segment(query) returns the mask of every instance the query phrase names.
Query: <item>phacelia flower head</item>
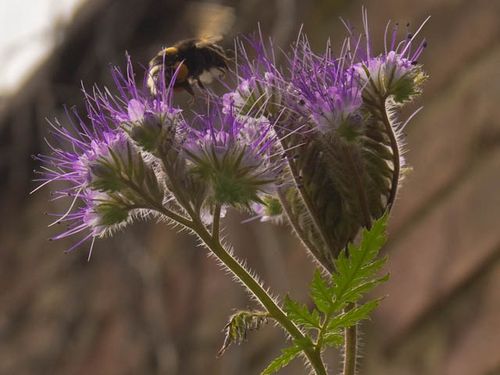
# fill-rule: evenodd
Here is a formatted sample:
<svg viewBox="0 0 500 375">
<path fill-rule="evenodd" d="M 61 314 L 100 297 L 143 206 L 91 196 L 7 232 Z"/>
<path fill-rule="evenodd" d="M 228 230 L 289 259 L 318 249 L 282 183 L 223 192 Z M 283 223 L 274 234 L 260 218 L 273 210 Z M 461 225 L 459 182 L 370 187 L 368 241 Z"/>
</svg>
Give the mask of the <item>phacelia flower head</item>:
<svg viewBox="0 0 500 375">
<path fill-rule="evenodd" d="M 173 88 L 171 83 L 159 80 L 157 84 L 157 89 L 153 96 L 147 89 L 137 87 L 136 79 L 130 58 L 127 55 L 127 69 L 125 74 L 119 68 L 113 68 L 112 72 L 115 85 L 119 93 L 118 97 L 109 93 L 109 89 L 104 91 L 94 89 L 94 95 L 87 95 L 87 100 L 90 105 L 92 115 L 99 117 L 104 116 L 111 121 L 118 124 L 123 129 L 142 151 L 157 155 L 161 151 L 165 151 L 174 146 L 179 129 L 184 127 L 184 120 L 181 109 L 173 105 Z M 146 81 L 142 86 L 146 87 Z M 145 80 L 148 76 L 146 73 Z"/>
<path fill-rule="evenodd" d="M 407 33 L 404 39 L 398 41 L 399 28 L 397 23 L 389 34 L 390 22 L 386 27 L 384 52 L 380 54 L 373 54 L 371 45 L 367 14 L 366 9 L 363 13 L 364 35 L 362 36 L 347 38 L 345 46 L 345 50 L 351 61 L 351 65 L 346 74 L 357 80 L 364 89 L 365 95 L 370 100 L 380 97 L 386 98 L 390 97 L 397 104 L 409 101 L 421 92 L 421 87 L 426 78 L 419 61 L 420 57 L 427 45 L 426 39 L 417 40 L 419 33 L 429 18 L 425 21 L 415 33 Z M 361 43 L 362 37 L 366 39 L 364 48 Z"/>
<path fill-rule="evenodd" d="M 59 189 L 53 193 L 54 199 L 70 198 L 69 207 L 65 213 L 56 215 L 57 219 L 54 223 L 67 223 L 67 230 L 53 238 L 60 239 L 80 233 L 85 233 L 82 239 L 75 244 L 70 250 L 87 240 L 106 235 L 125 225 L 138 213 L 148 213 L 148 209 L 155 204 L 161 205 L 165 197 L 164 189 L 159 183 L 153 165 L 144 159 L 143 151 L 151 151 L 145 147 L 141 151 L 135 138 L 150 140 L 149 133 L 155 131 L 157 139 L 164 135 L 172 143 L 171 129 L 179 112 L 171 106 L 171 99 L 166 88 L 153 97 L 142 91 L 136 86 L 130 58 L 127 65 L 127 75 L 122 74 L 118 69 L 114 70 L 115 82 L 120 96 L 113 96 L 108 89 L 102 91 L 95 87 L 92 94 L 85 92 L 87 121 L 83 120 L 76 111 L 69 115 L 70 126 L 64 129 L 57 120 L 52 126 L 54 138 L 50 145 L 51 154 L 36 156 L 43 164 L 38 181 L 42 183 L 40 187 L 50 183 L 60 182 Z M 149 118 L 160 119 L 153 125 L 149 125 Z M 144 128 L 142 132 L 134 129 L 138 127 Z M 134 137 L 138 133 L 143 137 Z"/>
<path fill-rule="evenodd" d="M 239 113 L 256 117 L 263 115 L 273 121 L 282 114 L 284 94 L 286 94 L 288 83 L 275 61 L 275 57 L 264 42 L 260 33 L 258 37 L 248 38 L 237 41 L 238 66 L 236 68 L 236 77 L 237 81 L 235 90 L 223 95 L 223 106 L 225 113 L 235 108 Z"/>
<path fill-rule="evenodd" d="M 120 134 L 106 124 L 94 122 L 89 127 L 77 116 L 78 121 L 73 127 L 80 129 L 76 133 L 57 124 L 52 126 L 58 142 L 61 146 L 51 146 L 52 154 L 48 156 L 40 154 L 37 158 L 44 163 L 39 180 L 44 185 L 55 182 L 62 182 L 60 189 L 55 191 L 53 195 L 55 200 L 66 198 L 70 200 L 69 208 L 65 213 L 53 215 L 58 217 L 53 224 L 60 223 L 67 224 L 67 230 L 53 238 L 60 239 L 82 232 L 86 233 L 83 238 L 73 246 L 71 250 L 87 240 L 96 237 L 100 237 L 129 221 L 129 208 L 124 200 L 119 199 L 117 192 L 122 185 L 113 166 L 116 160 L 123 160 L 127 152 L 128 141 L 124 134 Z"/>
<path fill-rule="evenodd" d="M 425 48 L 425 40 L 415 47 L 418 31 L 398 43 L 395 28 L 384 52 L 379 54 L 372 52 L 366 9 L 363 13 L 364 34 L 358 36 L 348 27 L 348 36 L 344 41 L 339 55 L 335 56 L 329 43 L 323 52 L 317 53 L 312 50 L 305 34 L 301 33 L 289 50 L 282 54 L 276 53 L 272 45 L 261 40 L 250 41 L 252 53 L 248 53 L 244 46 L 238 47 L 239 85 L 235 91 L 227 95 L 227 100 L 251 116 L 250 108 L 257 98 L 269 98 L 272 92 L 274 111 L 266 111 L 267 116 L 274 119 L 273 126 L 285 155 L 289 180 L 282 188 L 278 196 L 291 224 L 303 241 L 325 267 L 331 269 L 333 265 L 332 259 L 356 237 L 362 227 L 369 227 L 374 219 L 381 217 L 393 204 L 402 174 L 402 127 L 395 120 L 395 106 L 411 101 L 419 92 L 425 75 L 417 61 Z M 261 211 L 266 207 L 258 206 L 255 211 Z M 266 78 L 272 72 L 272 81 Z"/>
<path fill-rule="evenodd" d="M 342 131 L 346 126 L 356 130 L 360 122 L 360 114 L 359 110 L 362 104 L 361 90 L 357 81 L 345 74 L 345 68 L 342 59 L 333 58 L 329 45 L 324 55 L 317 55 L 312 51 L 306 36 L 302 34 L 294 48 L 293 53 L 289 60 L 293 90 L 289 90 L 287 104 L 292 107 L 305 118 L 309 118 L 314 125 L 315 130 L 325 133 Z"/>
<path fill-rule="evenodd" d="M 261 222 L 270 222 L 280 224 L 284 222 L 285 218 L 283 210 L 281 203 L 277 197 L 273 195 L 266 195 L 262 197 L 261 202 L 257 202 L 253 203 L 251 209 L 255 216 L 248 220 L 260 219 Z"/>
<path fill-rule="evenodd" d="M 191 128 L 186 142 L 183 147 L 184 152 L 188 161 L 188 171 L 199 178 L 206 182 L 209 188 L 208 197 L 209 203 L 239 207 L 249 208 L 252 202 L 259 202 L 262 195 L 274 191 L 278 182 L 281 165 L 278 158 L 272 154 L 276 152 L 276 139 L 270 122 L 264 115 L 257 118 L 237 114 L 232 110 L 223 112 L 222 109 L 216 109 L 205 115 L 199 117 L 197 126 Z"/>
</svg>

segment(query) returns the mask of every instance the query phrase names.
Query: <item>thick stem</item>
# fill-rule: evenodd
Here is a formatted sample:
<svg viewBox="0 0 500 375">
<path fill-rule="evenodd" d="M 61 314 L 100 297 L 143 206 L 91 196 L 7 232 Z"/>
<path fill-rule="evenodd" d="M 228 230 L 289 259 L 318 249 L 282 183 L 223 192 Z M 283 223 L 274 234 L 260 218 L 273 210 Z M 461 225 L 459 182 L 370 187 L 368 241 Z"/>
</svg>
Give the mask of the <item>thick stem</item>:
<svg viewBox="0 0 500 375">
<path fill-rule="evenodd" d="M 357 325 L 354 325 L 344 330 L 344 358 L 343 375 L 355 375 L 356 371 L 357 349 Z M 345 308 L 346 312 L 350 310 L 356 306 L 353 304 Z"/>
<path fill-rule="evenodd" d="M 221 205 L 220 204 L 216 204 L 214 210 L 213 216 L 212 231 L 212 236 L 214 240 L 214 241 L 219 242 L 220 228 L 221 209 Z"/>
<path fill-rule="evenodd" d="M 317 375 L 326 375 L 327 373 L 320 354 L 314 350 L 313 345 L 309 338 L 305 336 L 297 326 L 289 319 L 285 313 L 252 275 L 225 249 L 217 239 L 210 235 L 202 225 L 195 225 L 194 230 L 200 238 L 219 260 L 227 267 L 258 300 L 269 313 L 271 317 L 279 323 L 290 335 L 294 339 L 302 343 L 310 343 L 309 348 L 304 349 L 304 353 L 315 371 Z"/>
<path fill-rule="evenodd" d="M 130 187 L 140 195 L 144 199 L 146 204 L 150 205 L 149 209 L 150 208 L 179 223 L 192 230 L 192 222 L 188 219 L 174 212 L 163 206 L 160 202 L 156 202 L 155 200 L 144 193 L 142 189 L 133 182 L 129 180 L 124 179 L 123 181 Z"/>
<path fill-rule="evenodd" d="M 185 200 L 182 192 L 175 183 L 175 179 L 169 173 L 168 164 L 164 156 L 162 159 L 165 172 L 170 179 L 173 185 L 171 190 L 179 203 L 184 207 L 191 218 L 191 220 L 184 219 L 183 225 L 195 232 L 198 236 L 212 252 L 240 281 L 256 298 L 267 311 L 271 317 L 283 327 L 293 339 L 305 345 L 304 353 L 313 369 L 317 375 L 327 375 L 326 369 L 322 361 L 321 354 L 315 351 L 312 341 L 291 321 L 280 307 L 259 283 L 222 245 L 220 241 L 220 222 L 221 206 L 216 204 L 213 214 L 214 215 L 211 234 L 207 229 L 198 216 L 192 209 L 188 201 Z M 163 207 L 157 207 L 157 209 L 168 217 L 172 217 L 172 212 Z"/>
</svg>

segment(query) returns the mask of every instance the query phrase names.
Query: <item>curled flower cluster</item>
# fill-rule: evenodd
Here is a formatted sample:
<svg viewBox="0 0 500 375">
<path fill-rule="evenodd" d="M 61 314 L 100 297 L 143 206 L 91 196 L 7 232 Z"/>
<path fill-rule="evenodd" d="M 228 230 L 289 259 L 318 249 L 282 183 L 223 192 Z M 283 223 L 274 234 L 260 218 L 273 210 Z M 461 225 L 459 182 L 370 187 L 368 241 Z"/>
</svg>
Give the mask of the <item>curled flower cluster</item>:
<svg viewBox="0 0 500 375">
<path fill-rule="evenodd" d="M 242 205 L 248 208 L 251 203 L 260 201 L 261 194 L 274 192 L 280 171 L 280 165 L 270 157 L 275 141 L 275 137 L 271 135 L 272 127 L 268 120 L 264 117 L 256 118 L 245 116 L 238 116 L 230 112 L 226 114 L 218 114 L 218 119 L 213 118 L 216 114 L 210 114 L 201 119 L 201 130 L 193 129 L 189 132 L 189 137 L 183 148 L 189 162 L 187 170 L 194 174 L 207 183 L 210 191 L 209 196 L 215 203 L 234 206 Z"/>
<path fill-rule="evenodd" d="M 225 95 L 226 102 L 238 107 L 243 114 L 255 116 L 255 106 L 272 121 L 287 163 L 288 183 L 283 184 L 272 197 L 279 200 L 291 224 L 304 243 L 323 266 L 332 271 L 334 258 L 347 244 L 355 239 L 362 227 L 370 227 L 372 222 L 392 207 L 405 163 L 402 154 L 402 125 L 395 120 L 395 108 L 412 100 L 420 92 L 425 76 L 418 60 L 426 46 L 426 41 L 416 42 L 419 31 L 398 40 L 398 25 L 390 32 L 387 24 L 385 52 L 378 54 L 372 53 L 366 12 L 363 12 L 364 33 L 357 36 L 349 29 L 339 57 L 334 57 L 329 44 L 321 55 L 313 52 L 305 35 L 301 34 L 289 53 L 283 57 L 284 63 L 277 63 L 272 45 L 266 46 L 261 37 L 238 45 L 239 68 L 238 85 L 235 91 Z M 256 212 L 265 212 L 267 208 L 264 204 Z"/>
<path fill-rule="evenodd" d="M 173 103 L 173 82 L 159 82 L 154 93 L 137 85 L 130 58 L 125 74 L 115 67 L 113 74 L 117 95 L 97 88 L 85 94 L 87 114 L 85 121 L 75 113 L 71 131 L 54 124 L 56 141 L 51 147 L 52 155 L 37 157 L 44 165 L 40 179 L 42 185 L 57 181 L 66 183 L 55 194 L 55 199 L 71 197 L 70 208 L 55 221 L 69 223 L 68 229 L 54 238 L 64 238 L 80 232 L 86 232 L 82 241 L 103 236 L 128 223 L 135 217 L 162 214 L 182 224 L 186 220 L 202 220 L 205 225 L 211 224 L 212 212 L 232 207 L 253 212 L 264 220 L 282 221 L 285 216 L 308 248 L 327 269 L 332 269 L 335 256 L 365 227 L 389 209 L 394 201 L 402 167 L 401 134 L 392 109 L 411 100 L 418 93 L 425 76 L 417 61 L 425 47 L 425 41 L 414 48 L 417 33 L 397 42 L 397 27 L 392 32 L 389 45 L 382 54 L 372 55 L 365 13 L 365 34 L 356 37 L 350 30 L 339 57 L 333 56 L 329 46 L 321 55 L 313 52 L 305 35 L 301 35 L 288 53 L 280 56 L 284 64 L 277 63 L 275 50 L 259 38 L 238 43 L 235 89 L 218 98 L 207 94 L 208 110 L 204 113 L 196 113 L 190 118 Z"/>
<path fill-rule="evenodd" d="M 44 163 L 43 171 L 39 180 L 43 182 L 42 186 L 49 182 L 64 181 L 66 186 L 54 192 L 54 199 L 71 198 L 70 208 L 64 214 L 58 215 L 54 223 L 68 223 L 68 229 L 53 239 L 60 239 L 90 229 L 84 238 L 73 246 L 71 250 L 90 238 L 101 236 L 112 231 L 129 220 L 129 212 L 127 199 L 119 192 L 123 186 L 114 169 L 109 167 L 127 158 L 130 145 L 126 137 L 122 133 L 117 133 L 105 123 L 92 122 L 88 127 L 75 113 L 73 117 L 79 122 L 73 123 L 73 128 L 81 129 L 77 132 L 62 127 L 57 123 L 52 125 L 57 140 L 64 145 L 64 149 L 51 146 L 52 152 L 51 156 L 39 155 L 38 159 Z"/>
<path fill-rule="evenodd" d="M 240 114 L 235 106 L 224 106 L 221 100 L 207 98 L 212 109 L 207 113 L 196 114 L 189 122 L 185 120 L 183 111 L 172 104 L 172 88 L 163 83 L 153 96 L 147 89 L 139 88 L 136 83 L 131 61 L 128 59 L 126 74 L 115 68 L 113 74 L 118 96 L 96 87 L 91 94 L 86 92 L 87 122 L 75 112 L 68 118 L 73 120 L 70 130 L 57 123 L 52 126 L 56 140 L 51 145 L 52 154 L 36 157 L 44 164 L 40 175 L 41 186 L 58 181 L 66 183 L 54 193 L 56 199 L 70 197 L 71 203 L 66 213 L 57 215 L 56 223 L 68 223 L 68 229 L 53 238 L 60 239 L 82 232 L 86 233 L 69 251 L 90 239 L 107 235 L 130 222 L 137 216 L 148 216 L 168 213 L 170 218 L 178 219 L 198 217 L 206 224 L 211 224 L 213 210 L 218 206 L 223 212 L 230 206 L 249 211 L 255 202 L 262 202 L 262 197 L 274 193 L 282 170 L 282 158 L 274 155 L 277 151 L 277 141 L 272 124 L 265 116 L 253 117 Z"/>
</svg>

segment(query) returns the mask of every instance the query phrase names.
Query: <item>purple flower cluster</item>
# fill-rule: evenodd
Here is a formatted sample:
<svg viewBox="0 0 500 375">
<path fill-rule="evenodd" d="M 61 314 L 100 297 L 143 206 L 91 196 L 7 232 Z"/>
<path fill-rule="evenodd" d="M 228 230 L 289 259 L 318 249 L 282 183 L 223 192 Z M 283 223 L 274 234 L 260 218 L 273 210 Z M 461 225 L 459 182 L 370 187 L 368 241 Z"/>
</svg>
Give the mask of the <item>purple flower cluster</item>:
<svg viewBox="0 0 500 375">
<path fill-rule="evenodd" d="M 244 207 L 249 208 L 251 203 L 259 201 L 262 195 L 274 192 L 281 170 L 280 159 L 271 157 L 276 147 L 276 138 L 273 133 L 273 128 L 268 119 L 262 116 L 258 118 L 235 114 L 233 110 L 224 112 L 216 111 L 199 118 L 196 122 L 196 127 L 191 128 L 189 135 L 183 149 L 188 161 L 188 171 L 196 175 L 208 184 L 209 190 L 209 198 L 218 204 Z"/>
<path fill-rule="evenodd" d="M 425 40 L 417 41 L 417 37 L 425 22 L 414 34 L 408 33 L 402 40 L 398 40 L 399 28 L 397 23 L 389 36 L 390 23 L 387 24 L 385 39 L 385 52 L 373 55 L 372 50 L 366 10 L 363 12 L 364 34 L 357 35 L 347 26 L 349 35 L 344 41 L 339 57 L 333 56 L 330 43 L 322 54 L 313 53 L 306 35 L 301 33 L 297 41 L 288 54 L 281 56 L 285 61 L 281 64 L 277 63 L 273 45 L 267 46 L 261 36 L 238 44 L 238 61 L 240 62 L 237 89 L 224 95 L 224 103 L 239 107 L 245 112 L 250 112 L 250 106 L 257 102 L 279 105 L 297 111 L 304 117 L 310 117 L 319 131 L 324 132 L 337 129 L 340 124 L 351 117 L 357 118 L 365 100 L 381 98 L 384 100 L 390 97 L 397 103 L 406 101 L 418 94 L 425 76 L 418 61 L 427 44 Z M 250 53 L 246 45 L 250 44 Z"/>
<path fill-rule="evenodd" d="M 64 183 L 54 193 L 55 199 L 70 198 L 69 207 L 65 213 L 57 214 L 55 223 L 67 223 L 67 229 L 53 239 L 61 239 L 83 232 L 83 237 L 70 250 L 91 239 L 104 236 L 125 225 L 138 215 L 155 215 L 167 208 L 184 217 L 196 212 L 207 225 L 215 204 L 221 206 L 223 213 L 228 205 L 249 210 L 253 202 L 260 202 L 263 195 L 273 193 L 281 171 L 281 158 L 275 156 L 277 143 L 272 124 L 265 116 L 253 117 L 240 114 L 234 106 L 223 107 L 221 100 L 206 98 L 211 108 L 206 114 L 195 114 L 189 122 L 185 120 L 182 110 L 172 104 L 172 87 L 160 82 L 154 94 L 136 84 L 132 63 L 128 58 L 126 74 L 113 68 L 113 76 L 118 95 L 113 95 L 110 90 L 95 87 L 91 94 L 85 91 L 86 115 L 85 120 L 75 112 L 68 119 L 75 119 L 68 130 L 57 123 L 52 126 L 55 137 L 50 146 L 51 154 L 36 157 L 43 164 L 38 181 L 44 186 L 49 183 L 60 182 Z"/>
<path fill-rule="evenodd" d="M 53 224 L 63 223 L 68 225 L 67 230 L 52 239 L 61 239 L 82 232 L 87 232 L 83 238 L 68 250 L 71 250 L 92 237 L 99 237 L 121 225 L 129 219 L 128 213 L 120 204 L 110 205 L 113 199 L 108 193 L 98 188 L 106 171 L 102 166 L 107 163 L 112 162 L 115 155 L 123 155 L 127 153 L 128 140 L 122 133 L 118 133 L 106 122 L 92 122 L 87 126 L 75 112 L 69 119 L 78 120 L 71 123 L 71 128 L 64 128 L 59 123 L 51 124 L 56 141 L 61 147 L 50 145 L 52 155 L 40 155 L 36 158 L 44 164 L 38 181 L 42 182 L 41 187 L 49 183 L 58 182 L 63 182 L 62 187 L 54 191 L 53 196 L 54 200 L 69 198 L 71 202 L 67 211 L 59 215 Z M 110 193 L 120 188 L 116 186 L 112 189 L 108 189 Z"/>
<path fill-rule="evenodd" d="M 394 193 L 390 185 L 391 173 L 399 175 L 400 152 L 387 141 L 390 134 L 378 137 L 375 133 L 383 129 L 383 120 L 377 117 L 388 101 L 394 104 L 408 102 L 419 90 L 425 76 L 417 62 L 425 46 L 423 41 L 413 50 L 416 34 L 397 42 L 397 29 L 393 31 L 388 48 L 382 54 L 372 55 L 365 12 L 365 34 L 357 37 L 350 32 L 344 43 L 340 57 L 334 57 L 329 46 L 323 54 L 313 52 L 305 35 L 301 35 L 288 54 L 281 55 L 282 65 L 278 64 L 275 50 L 260 39 L 248 40 L 251 48 L 247 51 L 246 42 L 240 42 L 237 49 L 238 61 L 235 90 L 218 98 L 213 94 L 205 95 L 207 111 L 188 117 L 181 109 L 173 105 L 173 82 L 159 81 L 153 93 L 137 84 L 130 58 L 124 73 L 117 68 L 112 71 L 117 94 L 95 87 L 91 93 L 85 92 L 86 110 L 85 119 L 73 112 L 69 130 L 56 123 L 52 127 L 55 135 L 50 156 L 37 156 L 43 165 L 40 180 L 42 184 L 62 182 L 54 194 L 55 199 L 70 198 L 69 210 L 57 216 L 56 223 L 65 222 L 69 227 L 54 239 L 61 239 L 81 232 L 85 235 L 73 248 L 87 240 L 103 236 L 128 223 L 138 214 L 147 215 L 167 209 L 180 217 L 194 220 L 196 215 L 206 223 L 215 207 L 224 210 L 230 206 L 253 211 L 264 220 L 283 218 L 285 211 L 292 222 L 300 223 L 304 215 L 291 202 L 297 202 L 296 196 L 288 190 L 294 188 L 301 194 L 311 217 L 303 222 L 315 222 L 320 232 L 323 215 L 310 214 L 314 203 L 325 209 L 331 203 L 322 199 L 337 192 L 341 197 L 328 198 L 336 205 L 332 212 L 349 213 L 361 211 L 360 205 L 343 193 L 344 185 L 358 180 L 371 185 L 366 199 Z M 379 203 L 368 203 L 368 215 L 378 216 L 382 208 Z M 360 167 L 360 176 L 341 177 L 344 170 Z M 353 161 L 352 166 L 346 167 L 342 154 L 347 154 Z M 346 230 L 345 239 L 351 239 L 357 224 L 352 224 L 353 229 Z M 377 139 L 383 139 L 381 147 L 376 146 Z M 381 163 L 381 171 L 371 170 Z M 375 161 L 379 152 L 383 162 Z M 283 194 L 291 200 L 286 203 Z"/>
<path fill-rule="evenodd" d="M 399 29 L 397 23 L 389 33 L 390 23 L 388 23 L 385 35 L 385 51 L 375 55 L 372 50 L 366 10 L 363 10 L 364 33 L 357 36 L 347 24 L 348 35 L 344 41 L 339 56 L 334 56 L 329 43 L 323 53 L 318 54 L 313 51 L 306 36 L 302 33 L 287 54 L 277 55 L 272 44 L 266 45 L 261 35 L 254 39 L 248 39 L 238 44 L 238 84 L 236 90 L 224 96 L 224 104 L 238 107 L 242 113 L 255 117 L 255 107 L 276 123 L 275 130 L 279 137 L 284 153 L 288 156 L 294 177 L 294 183 L 301 191 L 305 176 L 299 164 L 306 148 L 315 143 L 319 144 L 312 154 L 318 159 L 323 158 L 326 165 L 314 165 L 315 170 L 325 168 L 324 175 L 331 174 L 333 189 L 354 180 L 354 176 L 342 178 L 348 168 L 340 154 L 352 154 L 355 163 L 360 162 L 360 171 L 369 170 L 371 183 L 376 183 L 380 199 L 389 207 L 394 199 L 395 187 L 388 187 L 389 192 L 383 192 L 381 186 L 387 184 L 374 174 L 383 175 L 388 172 L 371 170 L 372 166 L 363 165 L 360 159 L 373 154 L 372 146 L 375 142 L 384 141 L 377 151 L 383 159 L 387 153 L 392 153 L 394 158 L 380 161 L 381 165 L 392 164 L 393 179 L 390 183 L 395 186 L 400 178 L 400 171 L 403 164 L 401 128 L 392 117 L 394 108 L 409 101 L 420 92 L 422 84 L 426 77 L 418 60 L 426 46 L 426 40 L 416 41 L 423 24 L 414 35 L 409 33 L 398 41 Z M 381 213 L 381 208 L 368 208 L 367 216 L 379 217 Z M 343 210 L 351 212 L 360 208 L 335 207 L 338 212 Z M 388 126 L 384 130 L 381 126 L 384 121 Z M 364 185 L 363 189 L 375 190 Z M 365 224 L 372 219 L 365 218 Z M 279 64 L 277 56 L 283 61 Z M 318 185 L 311 180 L 311 185 Z M 382 112 L 386 118 L 382 119 Z"/>
<path fill-rule="evenodd" d="M 85 119 L 75 111 L 67 115 L 69 126 L 64 127 L 57 121 L 51 124 L 53 139 L 50 145 L 51 155 L 39 155 L 35 157 L 43 164 L 37 180 L 42 183 L 36 190 L 50 183 L 62 182 L 53 193 L 54 200 L 70 198 L 69 208 L 63 214 L 54 214 L 56 221 L 52 224 L 67 223 L 67 229 L 52 239 L 62 239 L 82 232 L 84 237 L 68 250 L 72 250 L 88 240 L 104 236 L 127 224 L 136 214 L 146 214 L 151 202 L 163 203 L 164 195 L 152 163 L 146 161 L 141 150 L 133 139 L 134 124 L 139 123 L 147 130 L 146 120 L 149 116 L 168 120 L 163 121 L 167 128 L 177 121 L 176 116 L 181 112 L 171 106 L 171 90 L 164 85 L 155 97 L 137 88 L 130 59 L 128 59 L 126 75 L 116 68 L 113 69 L 114 82 L 120 95 L 112 95 L 107 89 L 103 91 L 95 87 L 92 94 L 84 91 L 86 108 L 86 115 Z"/>
</svg>

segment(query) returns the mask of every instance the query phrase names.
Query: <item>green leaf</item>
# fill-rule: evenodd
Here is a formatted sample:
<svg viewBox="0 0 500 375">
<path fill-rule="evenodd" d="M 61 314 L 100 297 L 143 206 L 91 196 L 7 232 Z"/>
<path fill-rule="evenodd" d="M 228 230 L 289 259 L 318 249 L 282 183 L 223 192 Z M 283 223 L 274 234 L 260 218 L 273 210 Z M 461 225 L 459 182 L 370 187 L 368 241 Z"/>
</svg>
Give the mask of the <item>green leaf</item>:
<svg viewBox="0 0 500 375">
<path fill-rule="evenodd" d="M 334 294 L 338 304 L 341 305 L 347 302 L 353 302 L 361 297 L 361 294 L 367 292 L 384 280 L 382 278 L 379 282 L 371 283 L 376 273 L 385 264 L 385 258 L 377 259 L 380 250 L 386 240 L 385 232 L 387 219 L 387 214 L 374 222 L 370 230 L 363 230 L 363 236 L 360 245 L 349 244 L 347 252 L 341 252 L 335 263 L 336 267 L 336 271 L 332 276 L 334 287 Z M 358 288 L 359 293 L 351 293 Z"/>
<path fill-rule="evenodd" d="M 286 295 L 283 308 L 289 318 L 295 323 L 308 329 L 320 329 L 320 317 L 317 311 L 310 312 L 308 308 L 303 304 L 301 304 L 293 300 L 288 296 Z"/>
<path fill-rule="evenodd" d="M 270 375 L 275 373 L 282 368 L 286 366 L 301 353 L 301 348 L 295 345 L 293 346 L 282 350 L 282 354 L 271 362 L 266 369 L 261 372 L 261 375 Z"/>
<path fill-rule="evenodd" d="M 350 290 L 345 294 L 345 298 L 346 302 L 355 302 L 360 299 L 363 295 L 372 290 L 381 283 L 386 282 L 389 278 L 389 274 L 385 274 L 384 276 L 369 281 L 365 281 L 359 284 L 355 287 Z"/>
<path fill-rule="evenodd" d="M 313 280 L 310 288 L 311 292 L 311 296 L 317 308 L 323 313 L 328 314 L 331 310 L 333 306 L 332 302 L 334 295 L 331 287 L 326 283 L 319 270 L 317 270 L 314 274 Z"/>
<path fill-rule="evenodd" d="M 318 342 L 321 348 L 331 346 L 340 346 L 343 342 L 342 330 L 355 325 L 361 321 L 367 319 L 380 302 L 380 298 L 357 305 L 359 300 L 378 285 L 388 279 L 388 274 L 381 276 L 377 274 L 385 264 L 386 258 L 379 258 L 379 252 L 386 239 L 385 231 L 386 227 L 387 215 L 374 222 L 371 230 L 364 230 L 362 238 L 359 245 L 349 244 L 348 249 L 341 252 L 335 262 L 335 270 L 329 283 L 322 277 L 318 270 L 315 274 L 311 286 L 311 296 L 322 315 L 320 320 L 321 324 L 318 334 Z M 298 310 L 297 306 L 293 307 Z"/>
<path fill-rule="evenodd" d="M 368 319 L 371 313 L 380 303 L 381 299 L 375 299 L 355 307 L 348 311 L 335 317 L 329 324 L 327 330 L 330 331 L 335 331 L 341 328 L 347 328 L 352 326 L 363 320 Z"/>
</svg>

